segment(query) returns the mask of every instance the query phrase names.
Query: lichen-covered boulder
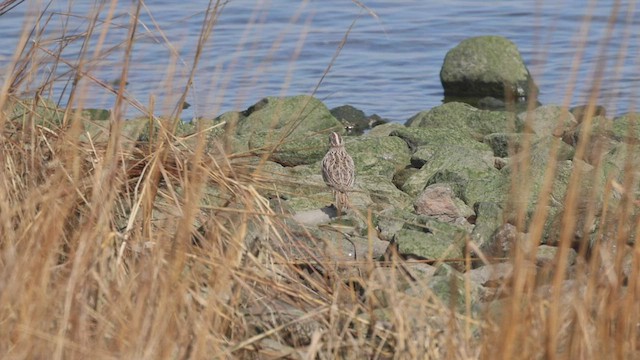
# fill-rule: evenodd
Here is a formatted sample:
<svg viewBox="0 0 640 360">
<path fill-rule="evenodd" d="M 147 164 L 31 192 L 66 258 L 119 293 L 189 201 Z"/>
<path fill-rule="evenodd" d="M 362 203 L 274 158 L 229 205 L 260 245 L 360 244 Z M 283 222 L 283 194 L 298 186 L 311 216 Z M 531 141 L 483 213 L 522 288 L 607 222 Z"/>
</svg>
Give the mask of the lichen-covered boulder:
<svg viewBox="0 0 640 360">
<path fill-rule="evenodd" d="M 406 127 L 436 127 L 449 129 L 460 132 L 466 132 L 477 138 L 493 133 L 500 132 L 513 131 L 514 125 L 512 120 L 510 125 L 506 112 L 502 111 L 498 111 L 480 110 L 468 104 L 459 102 L 451 102 L 423 111 L 415 115 L 406 122 Z"/>
<path fill-rule="evenodd" d="M 281 98 L 275 97 L 268 97 L 263 99 L 242 112 L 227 112 L 215 120 L 220 122 L 224 121 L 224 133 L 217 133 L 213 140 L 226 138 L 234 151 L 249 151 L 256 155 L 267 155 L 269 159 L 286 166 L 294 166 L 302 164 L 312 164 L 323 157 L 328 141 L 328 135 L 332 130 L 344 134 L 344 128 L 340 122 L 333 117 L 325 105 L 320 101 L 311 96 L 302 95 Z"/>
<path fill-rule="evenodd" d="M 481 98 L 487 96 L 503 98 L 508 94 L 515 98 L 526 98 L 537 93 L 537 89 L 519 51 L 514 43 L 503 37 L 497 36 L 480 36 L 464 40 L 446 54 L 440 74 L 441 81 L 445 92 L 445 96 L 469 96 Z"/>
<path fill-rule="evenodd" d="M 356 169 L 356 176 L 375 175 L 383 176 L 390 180 L 392 179 L 395 172 L 409 165 L 410 157 L 410 151 L 406 143 L 400 138 L 393 136 L 380 137 L 364 136 L 358 137 L 345 137 L 344 140 L 346 150 L 353 158 Z"/>
<path fill-rule="evenodd" d="M 577 124 L 573 114 L 559 106 L 555 105 L 546 105 L 534 109 L 531 113 L 525 112 L 519 114 L 517 120 L 518 128 L 525 132 L 532 132 L 539 136 L 550 136 L 561 137 L 575 128 Z"/>
</svg>

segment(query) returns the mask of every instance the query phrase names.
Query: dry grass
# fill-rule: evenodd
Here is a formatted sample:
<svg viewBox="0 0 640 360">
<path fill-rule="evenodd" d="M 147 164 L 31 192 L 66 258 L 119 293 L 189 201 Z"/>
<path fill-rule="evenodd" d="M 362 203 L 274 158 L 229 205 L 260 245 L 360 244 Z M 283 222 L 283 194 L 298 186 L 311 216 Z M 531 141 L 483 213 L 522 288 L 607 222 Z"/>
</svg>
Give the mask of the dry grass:
<svg viewBox="0 0 640 360">
<path fill-rule="evenodd" d="M 581 194 L 580 166 L 574 167 L 559 239 L 560 254 L 549 270 L 531 267 L 535 253 L 516 250 L 513 257 L 514 273 L 510 281 L 502 285 L 505 297 L 495 304 L 502 310 L 472 318 L 469 304 L 461 314 L 436 298 L 421 283 L 411 283 L 412 291 L 396 291 L 403 276 L 389 276 L 372 261 L 336 264 L 320 258 L 302 264 L 283 255 L 279 248 L 296 246 L 310 257 L 317 257 L 317 249 L 300 239 L 313 237 L 295 232 L 260 193 L 274 181 L 267 172 L 249 163 L 242 154 L 229 154 L 223 144 L 207 148 L 206 129 L 201 129 L 188 142 L 175 134 L 181 106 L 166 121 L 154 116 L 154 105 L 145 106 L 128 96 L 125 86 L 114 87 L 93 77 L 91 68 L 103 55 L 102 43 L 113 14 L 105 3 L 106 20 L 88 16 L 86 33 L 62 36 L 58 52 L 42 45 L 50 19 L 40 18 L 38 27 L 28 24 L 0 93 L 0 195 L 0 354 L 11 359 L 64 358 L 162 359 L 167 358 L 503 358 L 594 359 L 639 357 L 640 249 L 627 240 L 637 238 L 636 194 L 638 176 L 629 157 L 623 181 L 591 179 L 606 191 L 602 201 L 595 201 L 596 192 Z M 84 90 L 90 82 L 111 91 L 115 99 L 106 141 L 94 142 L 84 136 L 82 112 Z M 597 211 L 603 219 L 598 239 L 588 257 L 576 266 L 572 281 L 568 282 L 566 255 L 576 230 L 577 217 L 593 217 Z M 551 160 L 533 221 L 526 225 L 524 205 L 513 209 L 521 229 L 528 229 L 533 240 L 541 238 L 555 167 Z M 124 109 L 130 105 L 143 111 L 158 131 L 146 145 L 120 135 L 124 124 Z M 68 77 L 67 109 L 59 112 L 43 109 L 51 104 L 44 100 L 61 72 Z M 215 26 L 221 3 L 209 6 L 186 89 L 196 75 L 198 59 Z M 123 62 L 120 83 L 126 85 L 131 50 L 136 40 L 140 3 L 133 7 L 128 39 L 122 47 Z M 67 41 L 82 43 L 80 56 L 72 61 L 60 55 Z M 218 188 L 216 203 L 204 205 L 202 201 L 206 187 Z M 527 176 L 514 176 L 514 188 L 526 198 Z M 582 158 L 591 142 L 585 136 L 577 146 L 576 160 Z M 549 272 L 549 286 L 539 286 L 539 277 Z M 344 281 L 344 268 L 355 269 L 349 281 Z M 101 33 L 98 44 L 89 43 L 94 31 Z M 383 314 L 377 310 L 384 303 L 392 310 Z M 585 122 L 589 128 L 593 110 L 590 106 Z M 24 110 L 19 117 L 10 110 L 21 106 Z M 177 104 L 186 100 L 185 90 Z M 517 171 L 527 174 L 526 166 Z"/>
</svg>

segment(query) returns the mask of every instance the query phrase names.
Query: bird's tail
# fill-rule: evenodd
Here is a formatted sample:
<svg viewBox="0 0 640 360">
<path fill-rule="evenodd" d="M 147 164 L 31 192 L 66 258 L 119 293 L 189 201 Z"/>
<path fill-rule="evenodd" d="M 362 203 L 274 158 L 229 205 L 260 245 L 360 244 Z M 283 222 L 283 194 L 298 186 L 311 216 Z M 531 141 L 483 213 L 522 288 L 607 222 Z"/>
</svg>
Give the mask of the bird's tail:
<svg viewBox="0 0 640 360">
<path fill-rule="evenodd" d="M 349 201 L 348 194 L 345 192 L 335 191 L 335 199 L 336 197 L 335 205 L 339 212 L 344 212 L 348 207 L 349 209 Z"/>
</svg>

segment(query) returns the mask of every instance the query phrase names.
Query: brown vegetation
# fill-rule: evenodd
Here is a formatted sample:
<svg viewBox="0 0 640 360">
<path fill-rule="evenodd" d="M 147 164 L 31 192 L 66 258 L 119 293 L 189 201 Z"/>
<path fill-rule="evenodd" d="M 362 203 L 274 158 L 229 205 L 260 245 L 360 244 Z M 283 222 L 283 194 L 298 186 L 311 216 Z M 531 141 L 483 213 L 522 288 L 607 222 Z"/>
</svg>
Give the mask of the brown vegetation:
<svg viewBox="0 0 640 360">
<path fill-rule="evenodd" d="M 303 245 L 261 192 L 272 180 L 269 173 L 240 153 L 229 153 L 224 144 L 207 145 L 207 129 L 201 128 L 189 140 L 176 134 L 179 106 L 169 121 L 154 116 L 154 105 L 144 106 L 127 97 L 123 86 L 111 89 L 115 97 L 107 140 L 95 143 L 84 136 L 83 112 L 83 87 L 90 82 L 111 86 L 92 77 L 89 65 L 101 56 L 100 44 L 88 44 L 91 31 L 109 31 L 109 19 L 97 26 L 97 14 L 89 16 L 86 37 L 72 40 L 84 43 L 83 54 L 72 62 L 57 55 L 55 65 L 70 68 L 67 110 L 55 110 L 43 94 L 48 94 L 58 73 L 40 63 L 43 53 L 56 57 L 36 41 L 46 34 L 47 19 L 40 19 L 41 26 L 26 31 L 0 91 L 0 241 L 0 351 L 4 358 L 100 359 L 229 358 L 532 358 L 594 359 L 601 358 L 637 358 L 639 349 L 640 255 L 635 220 L 638 173 L 629 167 L 623 184 L 607 178 L 604 205 L 579 192 L 579 169 L 574 169 L 559 238 L 559 256 L 544 270 L 530 266 L 535 253 L 516 250 L 511 259 L 514 273 L 500 288 L 503 296 L 494 303 L 500 311 L 488 311 L 473 317 L 469 302 L 463 312 L 437 298 L 422 284 L 380 271 L 384 263 L 371 260 L 337 263 L 321 259 L 301 263 L 284 256 L 278 248 L 295 246 L 315 257 L 318 249 Z M 591 216 L 600 211 L 604 220 L 597 241 L 586 255 L 586 246 L 569 282 L 566 254 L 572 243 L 578 216 Z M 548 180 L 542 190 L 533 220 L 526 225 L 524 205 L 513 209 L 519 228 L 528 230 L 532 239 L 540 238 L 554 171 L 553 160 L 549 160 Z M 125 105 L 143 109 L 156 132 L 143 144 L 122 135 Z M 219 3 L 208 8 L 189 82 L 194 78 L 202 48 L 215 28 Z M 139 3 L 133 13 L 119 83 L 126 84 L 131 49 L 135 44 Z M 210 206 L 201 202 L 207 186 L 217 187 L 219 202 Z M 513 177 L 518 196 L 528 197 L 526 176 Z M 581 158 L 591 142 L 583 136 L 575 158 Z M 394 256 L 385 265 L 403 273 Z M 583 122 L 589 126 L 594 106 L 587 108 Z M 413 291 L 397 291 L 399 281 L 406 281 Z M 551 276 L 546 286 L 539 286 L 541 276 Z M 378 311 L 382 302 L 389 311 Z M 354 270 L 345 278 L 344 268 Z"/>
</svg>

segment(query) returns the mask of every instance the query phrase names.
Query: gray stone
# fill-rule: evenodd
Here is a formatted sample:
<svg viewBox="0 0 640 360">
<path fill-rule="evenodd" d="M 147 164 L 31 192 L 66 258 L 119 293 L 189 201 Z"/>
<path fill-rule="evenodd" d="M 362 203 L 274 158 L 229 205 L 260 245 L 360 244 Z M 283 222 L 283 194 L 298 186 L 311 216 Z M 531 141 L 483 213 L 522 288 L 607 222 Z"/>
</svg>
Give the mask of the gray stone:
<svg viewBox="0 0 640 360">
<path fill-rule="evenodd" d="M 469 134 L 475 139 L 479 139 L 488 134 L 498 132 L 513 131 L 514 125 L 512 120 L 510 125 L 507 113 L 503 111 L 496 111 L 480 110 L 464 103 L 456 102 L 450 102 L 425 111 L 423 111 L 415 115 L 407 121 L 406 127 L 414 127 L 445 128 L 450 130 Z"/>
<path fill-rule="evenodd" d="M 483 138 L 483 143 L 489 145 L 493 151 L 494 155 L 502 158 L 511 156 L 520 151 L 522 139 L 523 135 L 519 133 L 495 133 L 487 135 Z"/>
<path fill-rule="evenodd" d="M 573 114 L 575 118 L 578 123 L 582 123 L 583 120 L 587 113 L 589 105 L 579 105 L 581 106 L 576 106 L 569 109 L 569 111 Z M 592 117 L 606 117 L 606 109 L 602 106 L 596 105 L 593 110 Z"/>
<path fill-rule="evenodd" d="M 465 220 L 473 214 L 472 209 L 466 205 L 463 201 L 457 198 L 449 185 L 445 184 L 435 184 L 427 187 L 414 201 L 414 209 L 417 214 L 430 216 L 440 221 L 450 223 L 454 223 L 461 218 Z"/>
<path fill-rule="evenodd" d="M 400 138 L 393 136 L 380 137 L 376 136 L 362 136 L 358 137 L 344 137 L 346 151 L 352 156 L 356 169 L 356 176 L 379 175 L 391 180 L 395 172 L 406 167 L 409 163 L 410 157 L 410 152 L 406 143 Z"/>
<path fill-rule="evenodd" d="M 640 140 L 640 117 L 635 113 L 628 113 L 621 116 L 614 118 L 611 124 L 611 132 L 613 139 L 617 141 L 624 142 L 632 144 L 637 144 Z"/>
<path fill-rule="evenodd" d="M 531 132 L 539 136 L 550 136 L 561 137 L 566 133 L 571 131 L 577 126 L 577 122 L 572 114 L 559 106 L 553 105 L 546 105 L 534 109 L 531 113 L 527 112 L 520 113 L 517 118 L 517 122 L 518 128 L 525 132 Z"/>
<path fill-rule="evenodd" d="M 267 155 L 269 160 L 276 162 L 284 166 L 295 166 L 299 165 L 312 164 L 322 159 L 327 152 L 328 144 L 328 135 L 320 133 L 296 136 L 290 135 L 284 138 L 282 137 L 287 135 L 285 131 L 272 131 L 268 132 L 256 132 L 251 135 L 248 143 L 250 151 L 256 155 Z"/>
<path fill-rule="evenodd" d="M 471 234 L 472 241 L 481 249 L 487 248 L 489 243 L 494 240 L 494 236 L 499 227 L 504 223 L 503 214 L 503 210 L 500 204 L 488 202 L 480 202 L 475 205 L 474 209 L 476 215 L 475 226 Z M 495 255 L 487 255 L 491 257 Z"/>
<path fill-rule="evenodd" d="M 471 303 L 472 311 L 475 311 L 478 303 L 481 298 L 482 290 L 480 285 L 472 282 L 469 285 L 469 293 L 465 284 L 465 276 L 451 267 L 443 264 L 438 269 L 435 276 L 428 282 L 428 287 L 440 300 L 445 306 L 450 307 L 461 313 L 465 313 L 467 300 Z M 441 271 L 446 267 L 448 271 Z M 468 295 L 470 298 L 466 299 Z"/>
<path fill-rule="evenodd" d="M 572 159 L 574 154 L 574 148 L 568 145 L 557 138 L 548 136 L 536 140 L 532 145 L 530 151 L 526 153 L 522 152 L 517 154 L 511 158 L 510 163 L 500 171 L 517 184 L 527 184 L 531 190 L 531 195 L 528 200 L 527 210 L 533 211 L 536 205 L 542 187 L 547 166 L 549 162 L 549 151 L 553 142 L 557 142 L 558 150 L 556 157 L 555 179 L 549 201 L 549 205 L 553 207 L 561 207 L 564 200 L 566 190 L 573 167 Z M 521 171 L 514 172 L 514 169 L 521 169 L 524 162 L 528 162 L 529 170 L 526 174 Z M 519 196 L 512 196 L 510 200 L 513 202 L 517 202 L 521 201 Z M 526 195 L 526 192 L 522 191 L 512 195 Z"/>
<path fill-rule="evenodd" d="M 277 129 L 285 131 L 287 139 L 289 133 L 305 137 L 314 132 L 326 132 L 333 131 L 344 132 L 342 124 L 333 117 L 325 105 L 320 101 L 310 96 L 298 95 L 284 98 L 268 97 L 255 104 L 242 114 L 245 116 L 238 119 L 235 134 L 247 134 Z"/>
<path fill-rule="evenodd" d="M 503 37 L 497 36 L 481 36 L 467 39 L 463 41 L 446 54 L 440 76 L 446 96 L 470 96 L 481 97 L 490 96 L 503 99 L 507 93 L 514 98 L 524 98 L 537 94 L 537 89 L 525 64 L 515 44 Z"/>
<path fill-rule="evenodd" d="M 366 135 L 372 137 L 377 136 L 381 136 L 385 137 L 391 135 L 389 134 L 395 130 L 402 129 L 406 127 L 401 124 L 393 122 L 389 122 L 381 125 L 379 125 L 370 130 Z"/>
<path fill-rule="evenodd" d="M 427 259 L 462 258 L 465 244 L 465 238 L 468 233 L 465 229 L 458 226 L 442 222 L 427 216 L 422 216 L 395 209 L 391 209 L 380 214 L 378 218 L 378 225 L 382 238 L 389 239 L 394 239 L 397 244 L 399 253 L 403 255 Z"/>
<path fill-rule="evenodd" d="M 375 205 L 372 209 L 373 210 L 381 211 L 388 208 L 406 209 L 410 207 L 412 200 L 410 196 L 400 190 L 385 176 L 368 175 L 360 177 L 357 180 L 359 188 L 369 194 L 371 202 Z"/>
<path fill-rule="evenodd" d="M 256 155 L 267 155 L 269 159 L 286 166 L 294 166 L 302 164 L 311 164 L 322 158 L 328 145 L 328 139 L 327 135 L 330 131 L 345 132 L 342 124 L 335 119 L 323 103 L 313 97 L 302 95 L 282 98 L 270 97 L 263 99 L 242 113 L 235 112 L 224 114 L 217 121 L 226 121 L 225 130 L 226 136 L 240 137 L 248 140 L 248 149 Z"/>
<path fill-rule="evenodd" d="M 400 170 L 395 173 L 392 182 L 398 189 L 401 189 L 408 178 L 409 178 L 414 174 L 419 171 L 419 169 L 412 167 L 404 167 L 406 168 Z"/>
<path fill-rule="evenodd" d="M 35 124 L 51 128 L 54 125 L 62 125 L 65 110 L 57 107 L 57 106 L 53 101 L 39 97 L 37 100 L 31 99 L 18 99 L 13 101 L 9 101 L 5 108 L 3 116 L 7 116 L 8 119 L 18 124 L 25 124 L 32 119 Z"/>
<path fill-rule="evenodd" d="M 536 255 L 536 265 L 542 267 L 552 265 L 556 259 L 557 254 L 559 250 L 558 247 L 546 245 L 539 245 Z M 568 254 L 567 265 L 571 266 L 575 264 L 577 257 L 577 253 L 573 248 L 568 249 Z"/>
<path fill-rule="evenodd" d="M 445 128 L 434 127 L 436 128 L 412 127 L 410 128 L 400 128 L 391 132 L 390 135 L 399 137 L 404 140 L 412 151 L 415 151 L 418 147 L 423 146 L 436 150 L 445 146 L 462 146 L 480 151 L 491 151 L 486 145 L 474 139 L 467 133 L 463 131 L 457 131 Z"/>
</svg>

